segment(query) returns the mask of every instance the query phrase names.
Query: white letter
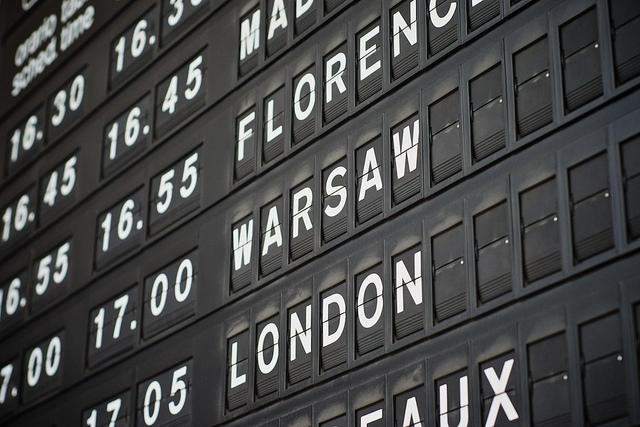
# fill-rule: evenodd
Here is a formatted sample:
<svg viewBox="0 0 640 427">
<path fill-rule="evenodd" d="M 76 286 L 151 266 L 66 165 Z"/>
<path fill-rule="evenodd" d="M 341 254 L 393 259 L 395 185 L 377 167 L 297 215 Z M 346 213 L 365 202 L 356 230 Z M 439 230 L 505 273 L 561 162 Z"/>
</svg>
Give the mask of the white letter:
<svg viewBox="0 0 640 427">
<path fill-rule="evenodd" d="M 255 118 L 255 111 L 253 111 L 247 115 L 240 120 L 238 124 L 238 139 L 237 160 L 240 161 L 244 159 L 244 146 L 246 139 L 250 138 L 253 134 L 252 128 L 246 129 Z"/>
<path fill-rule="evenodd" d="M 412 0 L 409 5 L 410 11 L 410 22 L 408 25 L 401 13 L 398 11 L 393 14 L 393 48 L 394 52 L 392 56 L 397 57 L 400 53 L 400 35 L 401 31 L 406 38 L 410 45 L 415 45 L 417 42 L 417 29 L 416 6 L 415 0 Z"/>
<path fill-rule="evenodd" d="M 448 24 L 453 17 L 455 13 L 457 5 L 457 2 L 453 2 L 451 3 L 447 12 L 444 17 L 439 16 L 437 10 L 437 0 L 430 0 L 429 6 L 430 12 L 430 16 L 432 23 L 434 27 L 439 28 L 443 27 Z"/>
<path fill-rule="evenodd" d="M 382 281 L 379 275 L 375 273 L 370 273 L 364 280 L 359 290 L 357 303 L 358 305 L 358 318 L 361 325 L 366 329 L 373 327 L 377 322 L 382 314 L 383 306 L 383 286 Z M 374 285 L 376 290 L 377 297 L 376 298 L 376 306 L 374 314 L 369 318 L 367 318 L 364 308 L 366 288 L 370 285 Z"/>
<path fill-rule="evenodd" d="M 296 337 L 299 337 L 304 351 L 308 355 L 311 351 L 311 305 L 307 305 L 305 308 L 305 327 L 304 329 L 296 312 L 291 313 L 290 326 L 290 360 L 293 361 L 296 359 Z"/>
<path fill-rule="evenodd" d="M 383 415 L 383 413 L 382 409 L 378 409 L 368 414 L 363 415 L 360 419 L 360 427 L 367 427 L 369 424 L 381 419 L 382 419 Z"/>
<path fill-rule="evenodd" d="M 260 20 L 260 10 L 258 9 L 249 17 L 242 21 L 240 32 L 240 59 L 241 61 L 253 53 L 253 51 L 258 49 L 260 40 L 259 34 Z"/>
<path fill-rule="evenodd" d="M 310 208 L 312 204 L 313 196 L 312 190 L 308 187 L 304 187 L 293 195 L 292 210 L 292 219 L 293 223 L 292 228 L 292 233 L 293 239 L 299 235 L 299 225 L 301 218 L 307 231 L 312 229 L 312 224 L 310 214 Z M 305 202 L 304 206 L 300 206 L 301 199 L 305 198 Z"/>
<path fill-rule="evenodd" d="M 418 305 L 422 304 L 422 291 L 421 268 L 421 251 L 419 250 L 414 255 L 414 275 L 415 279 L 412 278 L 403 261 L 401 260 L 396 263 L 396 279 L 397 309 L 397 313 L 402 313 L 404 310 L 404 292 L 403 288 L 406 284 L 406 288 L 409 292 L 415 304 Z"/>
<path fill-rule="evenodd" d="M 377 50 L 377 45 L 367 46 L 367 42 L 378 34 L 380 30 L 380 26 L 376 26 L 361 37 L 359 41 L 360 60 L 360 81 L 362 81 L 375 72 L 381 67 L 381 61 L 378 60 L 369 66 L 367 66 L 367 57 Z"/>
<path fill-rule="evenodd" d="M 296 0 L 296 18 L 300 17 L 309 10 L 312 5 L 314 0 Z"/>
<path fill-rule="evenodd" d="M 415 397 L 411 397 L 411 398 L 407 400 L 403 422 L 402 427 L 422 427 L 421 417 L 417 405 L 417 401 Z"/>
<path fill-rule="evenodd" d="M 337 86 L 339 93 L 344 93 L 347 89 L 343 77 L 343 75 L 346 69 L 346 56 L 343 52 L 339 52 L 327 60 L 325 73 L 326 77 L 326 103 L 332 102 L 333 96 L 332 86 Z M 334 71 L 336 63 L 338 65 L 338 69 Z"/>
<path fill-rule="evenodd" d="M 494 427 L 501 406 L 510 422 L 519 418 L 518 414 L 510 399 L 508 394 L 506 393 L 506 389 L 511 372 L 514 363 L 514 359 L 510 359 L 504 362 L 500 377 L 498 377 L 493 367 L 488 368 L 484 370 L 484 373 L 495 394 L 492 400 L 485 427 Z"/>
<path fill-rule="evenodd" d="M 334 343 L 338 340 L 344 331 L 346 316 L 346 304 L 344 299 L 341 294 L 337 293 L 336 294 L 332 294 L 323 299 L 322 314 L 323 327 L 322 334 L 322 346 L 325 347 Z M 330 304 L 337 304 L 339 312 L 339 321 L 338 326 L 332 334 L 329 330 L 329 308 Z"/>
<path fill-rule="evenodd" d="M 460 397 L 460 419 L 457 427 L 467 427 L 469 418 L 468 405 L 468 380 L 467 376 L 464 376 L 459 379 Z M 449 427 L 448 418 L 447 384 L 444 384 L 439 387 L 440 421 L 441 427 Z"/>
<path fill-rule="evenodd" d="M 273 38 L 275 31 L 278 27 L 285 29 L 288 25 L 285 7 L 282 0 L 274 0 L 271 15 L 269 26 L 267 39 L 269 40 Z"/>
<path fill-rule="evenodd" d="M 237 374 L 237 347 L 238 343 L 233 341 L 231 349 L 231 381 L 230 388 L 234 388 L 241 385 L 246 382 L 246 373 L 239 376 Z"/>
<path fill-rule="evenodd" d="M 281 125 L 274 129 L 273 127 L 274 115 L 273 108 L 274 110 L 274 102 L 273 98 L 267 102 L 267 142 L 270 142 L 281 134 L 283 129 Z"/>
<path fill-rule="evenodd" d="M 331 182 L 338 176 L 343 177 L 347 172 L 346 168 L 342 166 L 338 166 L 330 172 L 325 185 L 325 196 L 327 197 L 335 195 L 339 197 L 339 201 L 335 207 L 328 205 L 325 208 L 325 214 L 330 217 L 335 217 L 342 211 L 346 203 L 347 193 L 346 187 L 342 185 L 335 185 Z"/>
<path fill-rule="evenodd" d="M 382 181 L 380 172 L 378 166 L 374 148 L 372 147 L 366 151 L 363 170 L 364 172 L 360 187 L 358 201 L 364 200 L 367 190 L 372 187 L 375 187 L 376 191 L 382 190 Z M 373 176 L 370 180 L 368 177 L 370 172 L 372 172 Z"/>
<path fill-rule="evenodd" d="M 277 248 L 282 246 L 282 236 L 281 229 L 278 217 L 277 206 L 272 206 L 269 210 L 266 226 L 265 236 L 263 244 L 262 257 L 268 253 L 269 247 L 272 244 L 276 244 Z"/>
<path fill-rule="evenodd" d="M 279 333 L 275 323 L 268 323 L 263 329 L 259 337 L 257 349 L 258 355 L 258 364 L 260 371 L 264 374 L 268 374 L 275 368 L 278 361 L 279 349 L 278 345 L 279 337 Z M 264 359 L 264 341 L 268 333 L 273 334 L 273 354 L 271 359 L 267 365 Z"/>
<path fill-rule="evenodd" d="M 236 228 L 233 229 L 233 241 L 234 263 L 234 269 L 239 270 L 244 265 L 248 265 L 251 260 L 251 246 L 252 241 L 251 238 L 253 234 L 252 230 L 253 228 L 253 219 L 250 219 L 248 223 L 245 223 L 240 226 L 240 229 Z"/>
<path fill-rule="evenodd" d="M 397 178 L 400 179 L 405 176 L 405 165 L 408 160 L 409 173 L 413 171 L 417 168 L 418 152 L 419 121 L 415 120 L 413 124 L 413 135 L 411 132 L 411 127 L 408 125 L 402 129 L 402 140 L 400 140 L 400 132 L 393 133 L 394 154 Z"/>
<path fill-rule="evenodd" d="M 311 73 L 306 73 L 300 80 L 296 86 L 294 96 L 294 110 L 296 118 L 301 121 L 304 120 L 310 116 L 313 110 L 315 102 L 315 76 Z M 304 84 L 309 84 L 309 102 L 305 110 L 302 110 L 301 105 L 301 91 Z"/>
</svg>

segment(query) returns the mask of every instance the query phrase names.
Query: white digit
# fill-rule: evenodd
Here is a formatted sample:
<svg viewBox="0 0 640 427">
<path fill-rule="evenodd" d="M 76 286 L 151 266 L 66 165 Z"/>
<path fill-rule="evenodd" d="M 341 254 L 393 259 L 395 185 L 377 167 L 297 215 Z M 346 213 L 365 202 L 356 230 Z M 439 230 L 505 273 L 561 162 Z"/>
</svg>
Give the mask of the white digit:
<svg viewBox="0 0 640 427">
<path fill-rule="evenodd" d="M 110 233 L 111 227 L 111 222 L 112 216 L 111 212 L 108 212 L 105 216 L 104 220 L 101 224 L 101 227 L 103 230 L 102 252 L 106 252 L 109 248 Z"/>
<path fill-rule="evenodd" d="M 11 222 L 13 211 L 12 207 L 7 207 L 4 214 L 2 218 L 3 222 L 3 227 L 2 238 L 3 242 L 8 240 L 10 236 Z"/>
<path fill-rule="evenodd" d="M 26 123 L 24 133 L 22 137 L 22 148 L 26 151 L 30 150 L 36 138 L 36 134 L 37 116 L 33 115 L 29 117 Z"/>
<path fill-rule="evenodd" d="M 156 209 L 159 214 L 164 214 L 168 209 L 170 205 L 172 199 L 173 185 L 171 182 L 175 174 L 174 168 L 169 170 L 161 176 L 158 191 L 158 200 L 156 203 Z"/>
<path fill-rule="evenodd" d="M 117 72 L 121 72 L 123 68 L 124 58 L 125 45 L 126 41 L 124 36 L 121 36 L 118 41 L 118 42 L 115 46 L 115 50 L 117 55 L 116 66 L 116 70 Z"/>
<path fill-rule="evenodd" d="M 30 387 L 34 387 L 38 383 L 40 376 L 42 368 L 43 360 L 43 356 L 42 351 L 38 346 L 32 350 L 28 360 L 27 377 L 27 382 Z"/>
<path fill-rule="evenodd" d="M 0 321 L 2 318 L 2 313 L 4 298 L 4 289 L 0 288 Z"/>
<path fill-rule="evenodd" d="M 151 293 L 150 308 L 152 315 L 157 316 L 161 314 L 166 302 L 166 298 L 168 290 L 168 278 L 164 273 L 160 273 L 155 279 L 152 286 Z M 158 288 L 161 287 L 160 291 L 160 295 L 158 295 Z"/>
<path fill-rule="evenodd" d="M 58 284 L 62 282 L 65 278 L 68 271 L 68 253 L 70 246 L 70 242 L 66 242 L 58 248 L 56 256 L 55 267 L 54 271 L 53 276 L 54 283 Z"/>
<path fill-rule="evenodd" d="M 43 198 L 43 202 L 49 206 L 54 206 L 57 195 L 57 189 L 58 173 L 57 171 L 53 171 L 50 176 Z"/>
<path fill-rule="evenodd" d="M 144 399 L 144 409 L 143 411 L 144 421 L 147 426 L 151 426 L 155 423 L 157 419 L 159 414 L 161 394 L 161 389 L 160 384 L 156 381 L 152 381 L 147 388 Z M 153 397 L 153 404 L 151 401 Z"/>
<path fill-rule="evenodd" d="M 168 16 L 167 22 L 171 26 L 175 26 L 179 22 L 184 10 L 184 5 L 182 0 L 170 0 L 170 4 L 173 6 L 174 12 Z"/>
<path fill-rule="evenodd" d="M 13 371 L 13 364 L 6 364 L 0 371 L 0 375 L 2 378 L 2 383 L 0 387 L 0 404 L 3 404 L 6 400 L 7 392 Z"/>
<path fill-rule="evenodd" d="M 114 122 L 111 127 L 107 135 L 110 140 L 109 157 L 110 160 L 112 160 L 116 157 L 116 153 L 118 133 L 118 123 Z"/>
<path fill-rule="evenodd" d="M 171 78 L 162 106 L 162 111 L 172 115 L 175 110 L 175 106 L 178 100 L 177 93 L 177 87 L 178 79 L 175 75 Z"/>
<path fill-rule="evenodd" d="M 187 391 L 185 382 L 180 378 L 186 375 L 187 371 L 187 366 L 182 366 L 173 372 L 173 376 L 171 388 L 171 397 L 176 396 L 174 395 L 179 392 L 181 394 L 177 403 L 173 401 L 169 402 L 168 406 L 169 412 L 173 415 L 177 415 L 183 408 L 186 401 L 186 395 Z"/>
<path fill-rule="evenodd" d="M 139 134 L 140 127 L 139 118 L 141 114 L 141 110 L 137 105 L 128 114 L 126 122 L 124 139 L 126 146 L 130 146 L 134 144 L 138 138 Z"/>
<path fill-rule="evenodd" d="M 88 427 L 97 427 L 97 411 L 94 409 L 92 409 L 89 417 L 87 418 L 86 423 Z"/>
<path fill-rule="evenodd" d="M 177 271 L 176 281 L 175 288 L 175 296 L 176 300 L 180 303 L 185 301 L 189 295 L 191 288 L 193 280 L 193 268 L 190 259 L 184 259 L 180 264 Z M 184 290 L 179 289 L 184 282 Z"/>
<path fill-rule="evenodd" d="M 189 65 L 185 93 L 185 98 L 189 100 L 193 99 L 198 93 L 200 89 L 202 81 L 202 71 L 198 67 L 202 64 L 203 58 L 202 56 L 197 56 Z"/>
<path fill-rule="evenodd" d="M 29 214 L 29 210 L 28 210 L 30 199 L 28 195 L 24 193 L 19 199 L 16 207 L 16 211 L 14 219 L 14 226 L 17 232 L 23 230 L 27 223 Z"/>
<path fill-rule="evenodd" d="M 81 105 L 84 93 L 84 87 L 85 83 L 84 76 L 80 74 L 75 77 L 71 85 L 70 92 L 69 103 L 69 107 L 71 111 L 76 111 Z"/>
<path fill-rule="evenodd" d="M 54 105 L 57 110 L 55 114 L 51 118 L 51 122 L 54 127 L 59 126 L 62 122 L 66 113 L 66 102 L 67 94 L 65 90 L 60 90 L 56 95 L 53 102 Z"/>
<path fill-rule="evenodd" d="M 6 314 L 10 316 L 16 313 L 19 306 L 20 300 L 20 296 L 21 280 L 18 278 L 14 278 L 11 282 L 8 289 L 7 293 L 7 297 L 5 305 L 5 310 Z M 1 302 L 1 296 L 0 299 Z"/>
<path fill-rule="evenodd" d="M 196 187 L 198 175 L 198 171 L 195 165 L 198 160 L 198 152 L 194 153 L 185 160 L 182 178 L 182 182 L 183 184 L 180 188 L 180 194 L 182 198 L 186 198 L 190 196 Z M 185 183 L 189 180 L 189 185 L 185 187 Z"/>
<path fill-rule="evenodd" d="M 101 307 L 98 312 L 93 321 L 96 326 L 96 333 L 95 348 L 99 350 L 102 346 L 102 341 L 104 322 L 105 313 L 105 309 Z"/>
<path fill-rule="evenodd" d="M 56 374 L 58 370 L 60 364 L 61 356 L 61 342 L 59 337 L 55 336 L 51 340 L 48 345 L 45 363 L 45 373 L 50 377 Z"/>
<path fill-rule="evenodd" d="M 120 335 L 121 327 L 123 319 L 125 314 L 129 299 L 129 295 L 125 294 L 120 297 L 114 301 L 114 307 L 118 312 L 114 327 L 113 336 L 114 339 L 118 339 Z"/>
<path fill-rule="evenodd" d="M 133 200 L 129 199 L 123 204 L 121 209 L 118 224 L 117 232 L 120 240 L 125 240 L 129 235 L 132 229 L 133 225 L 133 211 L 135 204 Z"/>
<path fill-rule="evenodd" d="M 11 137 L 11 147 L 12 145 L 11 151 L 10 158 L 12 162 L 13 162 L 17 161 L 18 157 L 18 152 L 20 144 L 21 136 L 21 129 L 17 128 L 18 129 L 15 129 Z"/>
<path fill-rule="evenodd" d="M 107 412 L 111 412 L 111 416 L 110 421 L 108 427 L 115 427 L 121 407 L 121 403 L 122 403 L 120 398 L 118 398 L 108 403 L 106 408 Z"/>
<path fill-rule="evenodd" d="M 74 187 L 76 179 L 76 173 L 75 168 L 77 161 L 77 157 L 73 156 L 66 161 L 64 166 L 62 180 L 62 184 L 60 188 L 60 191 L 63 196 L 66 196 L 70 194 Z"/>
<path fill-rule="evenodd" d="M 39 263 L 38 267 L 37 276 L 37 282 L 35 286 L 35 290 L 37 295 L 43 295 L 46 291 L 48 287 L 50 278 L 50 264 L 52 260 L 52 256 L 49 254 L 42 258 Z"/>
<path fill-rule="evenodd" d="M 148 25 L 147 21 L 145 19 L 141 19 L 135 26 L 132 38 L 131 53 L 134 58 L 139 57 L 142 53 L 145 47 L 146 43 L 146 29 Z"/>
</svg>

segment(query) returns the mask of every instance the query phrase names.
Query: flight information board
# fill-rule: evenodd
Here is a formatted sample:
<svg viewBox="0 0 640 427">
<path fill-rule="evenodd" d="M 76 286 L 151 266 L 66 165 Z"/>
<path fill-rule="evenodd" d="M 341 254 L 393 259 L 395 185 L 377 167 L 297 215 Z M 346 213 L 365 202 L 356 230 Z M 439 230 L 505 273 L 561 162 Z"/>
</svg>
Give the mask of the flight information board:
<svg viewBox="0 0 640 427">
<path fill-rule="evenodd" d="M 623 426 L 640 424 L 640 34 L 640 1 L 626 0 L 5 0 L 0 3 L 0 245 L 0 424 L 8 426 L 279 426 L 284 427 L 399 426 Z"/>
</svg>

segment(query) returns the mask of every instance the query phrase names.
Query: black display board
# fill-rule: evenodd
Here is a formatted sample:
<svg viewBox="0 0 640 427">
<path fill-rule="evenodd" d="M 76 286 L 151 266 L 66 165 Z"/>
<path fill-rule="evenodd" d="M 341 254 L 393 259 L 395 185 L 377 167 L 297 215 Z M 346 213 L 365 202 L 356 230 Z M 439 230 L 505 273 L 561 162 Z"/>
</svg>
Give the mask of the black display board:
<svg viewBox="0 0 640 427">
<path fill-rule="evenodd" d="M 640 72 L 640 4 L 633 0 L 57 0 L 6 0 L 0 3 L 0 266 L 0 424 L 10 426 L 379 426 L 640 425 Z"/>
</svg>

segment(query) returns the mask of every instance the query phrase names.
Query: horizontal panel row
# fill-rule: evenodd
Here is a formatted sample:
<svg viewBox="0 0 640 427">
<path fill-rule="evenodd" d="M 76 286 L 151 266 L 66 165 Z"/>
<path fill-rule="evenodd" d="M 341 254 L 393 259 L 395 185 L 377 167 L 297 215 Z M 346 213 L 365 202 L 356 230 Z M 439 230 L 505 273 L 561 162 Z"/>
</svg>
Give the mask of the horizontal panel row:
<svg viewBox="0 0 640 427">
<path fill-rule="evenodd" d="M 206 318 L 215 311 L 219 323 L 239 314 L 238 306 L 254 307 L 261 321 L 296 313 L 296 335 L 307 340 L 320 332 L 307 321 L 320 314 L 319 301 L 327 297 L 328 310 L 341 309 L 327 314 L 327 339 L 343 345 L 335 354 L 328 354 L 325 373 L 304 362 L 288 373 L 295 379 L 294 385 L 267 393 L 285 377 L 272 378 L 259 405 L 278 395 L 320 381 L 369 362 L 373 358 L 482 315 L 605 262 L 638 246 L 638 241 L 629 230 L 628 200 L 635 200 L 635 190 L 626 177 L 633 178 L 634 151 L 637 147 L 637 113 L 625 117 L 609 128 L 610 142 L 602 131 L 591 133 L 621 114 L 622 105 L 613 105 L 594 115 L 587 125 L 587 135 L 560 134 L 497 166 L 489 176 L 478 175 L 438 200 L 415 207 L 401 217 L 393 218 L 361 237 L 351 232 L 351 241 L 326 251 L 321 258 L 286 268 L 291 273 L 262 290 L 228 295 L 229 268 L 235 257 L 229 244 L 233 233 L 215 210 L 192 220 L 160 240 L 150 239 L 127 260 L 114 261 L 118 268 L 93 277 L 86 268 L 94 250 L 104 244 L 89 233 L 76 233 L 68 255 L 70 283 L 68 298 L 61 304 L 52 304 L 46 314 L 39 313 L 30 326 L 13 335 L 0 350 L 0 359 L 9 359 L 16 350 L 27 347 L 44 333 L 43 326 L 63 328 L 67 338 L 75 337 L 74 364 L 67 370 L 63 390 L 82 382 L 121 360 L 132 357 L 196 320 Z M 569 206 L 568 191 L 577 203 L 590 200 L 593 188 L 575 184 L 594 184 L 596 205 L 604 204 L 610 215 L 594 216 L 592 222 L 612 234 L 613 246 L 594 246 L 601 249 L 584 258 L 578 258 L 578 237 L 583 216 Z M 559 240 L 559 267 L 543 270 L 546 274 L 532 276 L 527 268 L 529 255 L 540 261 L 540 247 L 550 254 Z M 53 242 L 73 229 L 83 229 L 83 224 L 95 224 L 98 233 L 106 215 L 98 220 L 91 212 L 105 212 L 96 207 L 81 220 L 75 219 L 55 228 L 58 235 L 47 236 Z M 283 309 L 273 290 L 293 284 Z M 55 289 L 58 260 L 50 264 L 53 276 L 50 287 Z M 242 331 L 234 327 L 223 332 L 228 339 Z M 558 192 L 554 198 L 538 190 L 550 187 Z M 595 179 L 581 179 L 585 164 Z M 11 275 L 5 281 L 8 295 L 13 295 Z M 237 325 L 248 325 L 258 317 L 239 319 Z M 302 357 L 307 352 L 301 343 L 295 352 Z M 618 174 L 624 164 L 625 185 Z M 600 188 L 603 175 L 608 188 Z M 636 106 L 631 97 L 627 109 Z M 109 201 L 101 201 L 102 206 L 111 206 Z M 118 217 L 125 205 L 118 205 Z M 311 308 L 305 301 L 316 301 Z M 11 296 L 11 308 L 17 299 Z"/>
<path fill-rule="evenodd" d="M 564 425 L 601 424 L 611 422 L 630 424 L 637 422 L 638 376 L 638 277 L 633 265 L 637 260 L 635 256 L 606 266 L 598 271 L 499 312 L 407 347 L 404 351 L 377 358 L 375 362 L 312 388 L 303 387 L 285 398 L 273 399 L 266 405 L 255 406 L 255 414 L 226 413 L 223 387 L 230 379 L 251 381 L 259 363 L 251 355 L 248 363 L 257 365 L 246 371 L 247 362 L 239 362 L 233 378 L 226 367 L 230 356 L 222 351 L 225 336 L 217 323 L 222 313 L 208 318 L 177 335 L 172 336 L 117 366 L 41 405 L 35 410 L 6 421 L 7 425 L 39 425 L 44 420 L 66 424 L 102 422 L 106 425 L 113 416 L 123 425 L 170 425 L 177 422 L 207 425 L 258 425 L 308 426 L 331 425 L 389 425 L 395 422 L 399 425 L 491 425 L 557 423 Z M 67 351 L 68 335 L 66 330 L 65 340 L 47 337 L 26 349 L 23 358 L 40 360 L 37 355 L 60 345 L 56 364 L 65 369 L 76 356 Z M 19 369 L 4 377 L 9 391 L 16 387 L 22 393 L 34 371 L 29 367 L 25 373 Z M 264 351 L 266 367 L 274 367 L 269 361 L 275 353 L 279 363 L 290 356 L 288 336 L 278 342 L 279 351 Z M 311 349 L 316 359 L 318 341 L 313 339 Z M 45 378 L 48 361 L 39 373 Z M 236 356 L 241 357 L 242 349 L 238 348 Z"/>
</svg>

